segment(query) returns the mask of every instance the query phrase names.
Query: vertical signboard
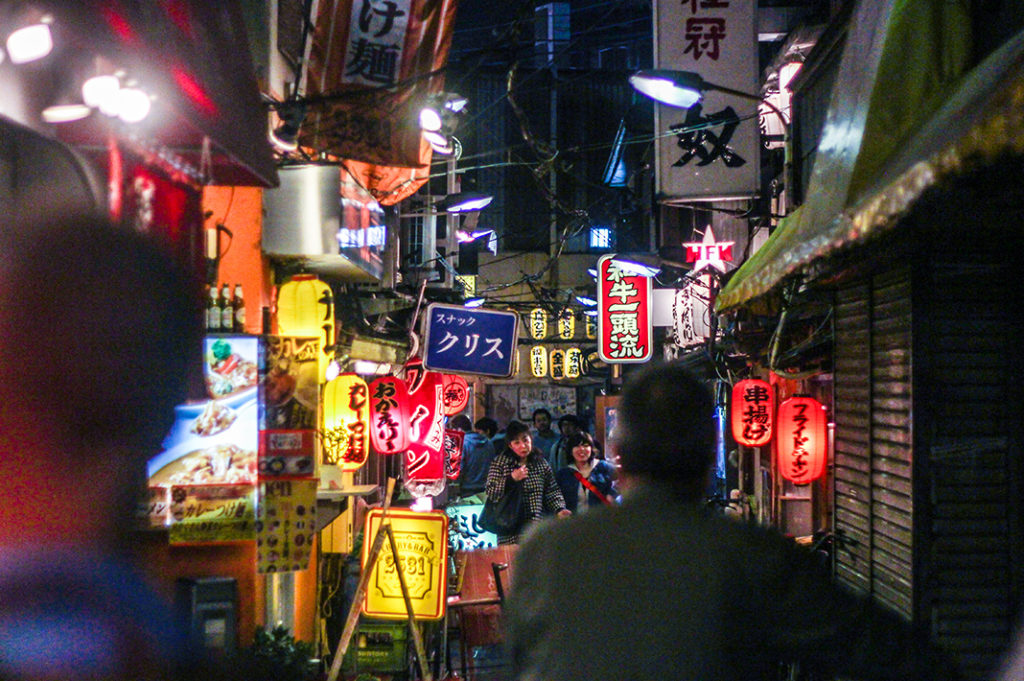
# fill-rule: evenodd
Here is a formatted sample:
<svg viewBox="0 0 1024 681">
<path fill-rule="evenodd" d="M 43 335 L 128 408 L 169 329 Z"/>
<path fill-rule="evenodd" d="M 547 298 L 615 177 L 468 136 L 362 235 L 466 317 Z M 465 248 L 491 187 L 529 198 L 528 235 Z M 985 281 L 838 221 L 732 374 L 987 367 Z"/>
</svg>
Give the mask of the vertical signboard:
<svg viewBox="0 0 1024 681">
<path fill-rule="evenodd" d="M 759 110 L 757 102 L 709 89 L 702 101 L 688 110 L 656 104 L 656 128 L 658 132 L 656 190 L 664 202 L 724 199 L 753 196 L 759 189 Z M 750 0 L 655 0 L 655 64 L 657 68 L 698 73 L 704 81 L 745 93 L 758 93 L 758 65 L 756 25 L 757 3 Z"/>
<path fill-rule="evenodd" d="M 620 267 L 611 253 L 599 259 L 597 268 L 598 304 L 598 356 L 605 363 L 641 363 L 649 361 L 653 354 L 651 301 L 652 297 L 652 287 L 650 278 L 642 275 L 628 273 Z"/>
</svg>

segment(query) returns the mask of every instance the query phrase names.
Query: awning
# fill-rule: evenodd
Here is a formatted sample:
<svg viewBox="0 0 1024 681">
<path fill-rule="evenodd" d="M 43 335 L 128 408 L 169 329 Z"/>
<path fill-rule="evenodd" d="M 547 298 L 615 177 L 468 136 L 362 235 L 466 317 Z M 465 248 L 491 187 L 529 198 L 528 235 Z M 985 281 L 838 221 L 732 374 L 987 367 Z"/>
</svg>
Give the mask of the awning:
<svg viewBox="0 0 1024 681">
<path fill-rule="evenodd" d="M 1007 156 L 1024 154 L 1024 33 L 1018 34 L 944 92 L 943 80 L 956 72 L 950 57 L 965 54 L 963 47 L 942 42 L 956 16 L 932 17 L 925 31 L 915 11 L 929 4 L 926 0 L 908 3 L 897 12 L 885 7 L 889 37 L 864 35 L 865 18 L 879 11 L 870 0 L 856 9 L 809 187 L 808 202 L 782 220 L 769 240 L 736 271 L 715 302 L 719 313 L 747 304 L 768 294 L 788 278 L 804 272 L 843 249 L 860 245 L 896 226 L 926 190 Z M 905 28 L 916 23 L 916 30 L 933 38 L 906 41 Z M 899 89 L 907 83 L 931 83 L 931 87 L 909 92 Z M 857 117 L 869 101 L 866 118 Z M 874 53 L 880 40 L 887 46 Z M 913 113 L 923 120 L 915 125 Z"/>
</svg>

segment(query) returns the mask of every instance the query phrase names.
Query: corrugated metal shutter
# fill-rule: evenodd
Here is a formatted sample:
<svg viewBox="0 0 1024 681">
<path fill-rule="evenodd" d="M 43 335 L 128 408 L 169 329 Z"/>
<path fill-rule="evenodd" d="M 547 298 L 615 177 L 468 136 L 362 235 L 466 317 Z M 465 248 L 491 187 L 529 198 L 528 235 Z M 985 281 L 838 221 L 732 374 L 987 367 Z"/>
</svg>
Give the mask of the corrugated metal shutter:
<svg viewBox="0 0 1024 681">
<path fill-rule="evenodd" d="M 930 342 L 920 360 L 929 362 L 928 385 L 931 432 L 929 491 L 928 576 L 923 595 L 936 641 L 955 653 L 970 678 L 986 679 L 1012 632 L 1016 583 L 1020 569 L 1013 564 L 1021 533 L 1013 528 L 1019 516 L 1017 471 L 1007 433 L 1020 418 L 1019 402 L 1011 393 L 1019 388 L 1007 368 L 1013 365 L 1012 353 L 1019 351 L 1019 328 L 1011 315 L 1012 301 L 1018 294 L 1011 270 L 998 254 L 988 254 L 994 262 L 985 266 L 979 257 L 971 263 L 933 263 L 928 295 Z"/>
<path fill-rule="evenodd" d="M 835 527 L 844 538 L 835 554 L 837 579 L 874 598 L 910 620 L 913 615 L 913 533 L 911 381 L 911 305 L 909 269 L 902 269 L 873 277 L 870 281 L 844 287 L 837 292 L 835 325 Z"/>
</svg>

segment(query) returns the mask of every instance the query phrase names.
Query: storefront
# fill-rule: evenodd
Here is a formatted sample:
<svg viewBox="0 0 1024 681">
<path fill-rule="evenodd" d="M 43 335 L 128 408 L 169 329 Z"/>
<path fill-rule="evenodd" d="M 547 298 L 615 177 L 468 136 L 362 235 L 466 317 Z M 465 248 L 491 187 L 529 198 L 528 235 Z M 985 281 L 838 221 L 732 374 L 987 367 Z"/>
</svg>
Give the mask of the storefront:
<svg viewBox="0 0 1024 681">
<path fill-rule="evenodd" d="M 898 15 L 889 3 L 862 3 L 855 12 L 820 143 L 806 203 L 779 226 L 767 244 L 738 271 L 721 294 L 717 308 L 726 314 L 778 305 L 783 312 L 808 296 L 832 295 L 834 453 L 830 501 L 838 540 L 833 562 L 837 578 L 915 622 L 956 655 L 971 678 L 985 678 L 1003 650 L 1014 627 L 1024 580 L 1019 559 L 1024 543 L 1020 522 L 1022 402 L 1014 387 L 1022 367 L 1014 341 L 1022 319 L 1012 297 L 1020 265 L 1021 186 L 1024 64 L 1024 35 L 1017 35 L 975 65 L 934 15 L 929 23 L 914 15 L 923 2 Z M 904 40 L 910 30 L 923 37 L 908 57 Z M 924 92 L 910 85 L 929 82 Z"/>
</svg>

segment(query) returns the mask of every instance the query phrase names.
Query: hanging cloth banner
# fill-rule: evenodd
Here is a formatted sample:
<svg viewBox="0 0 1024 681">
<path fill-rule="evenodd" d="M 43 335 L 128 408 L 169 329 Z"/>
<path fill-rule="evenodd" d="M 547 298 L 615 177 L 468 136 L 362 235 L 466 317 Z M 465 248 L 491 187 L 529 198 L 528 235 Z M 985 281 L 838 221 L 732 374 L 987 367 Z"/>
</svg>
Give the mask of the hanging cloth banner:
<svg viewBox="0 0 1024 681">
<path fill-rule="evenodd" d="M 428 95 L 443 91 L 443 74 L 450 48 L 456 5 L 455 0 L 331 0 L 320 3 L 315 17 L 306 86 L 310 109 L 300 135 L 300 144 L 354 163 L 344 162 L 346 169 L 383 205 L 392 205 L 415 191 L 427 178 L 431 152 L 418 127 L 418 112 Z M 406 173 L 394 173 L 394 168 L 422 168 L 422 175 L 412 178 Z"/>
</svg>

